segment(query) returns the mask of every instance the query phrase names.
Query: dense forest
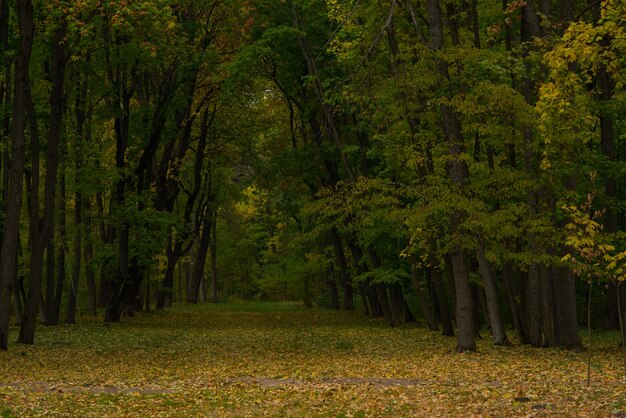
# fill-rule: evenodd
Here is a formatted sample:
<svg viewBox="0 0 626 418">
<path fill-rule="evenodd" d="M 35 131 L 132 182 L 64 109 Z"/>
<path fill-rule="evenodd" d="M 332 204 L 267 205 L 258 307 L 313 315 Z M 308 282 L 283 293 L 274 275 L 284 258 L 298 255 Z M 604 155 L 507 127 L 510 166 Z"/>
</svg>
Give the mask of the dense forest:
<svg viewBox="0 0 626 418">
<path fill-rule="evenodd" d="M 37 324 L 75 323 L 78 315 L 100 315 L 109 323 L 143 310 L 165 309 L 173 303 L 233 300 L 302 300 L 304 305 L 361 311 L 394 327 L 415 320 L 456 339 L 456 351 L 474 350 L 476 337 L 490 333 L 495 345 L 509 345 L 511 340 L 540 347 L 581 347 L 579 328 L 590 317 L 594 328 L 620 329 L 626 319 L 626 260 L 624 180 L 626 173 L 626 4 L 621 0 L 286 0 L 76 1 L 0 0 L 0 241 L 0 349 L 8 348 L 10 324 L 19 326 L 18 343 L 33 344 Z"/>
</svg>

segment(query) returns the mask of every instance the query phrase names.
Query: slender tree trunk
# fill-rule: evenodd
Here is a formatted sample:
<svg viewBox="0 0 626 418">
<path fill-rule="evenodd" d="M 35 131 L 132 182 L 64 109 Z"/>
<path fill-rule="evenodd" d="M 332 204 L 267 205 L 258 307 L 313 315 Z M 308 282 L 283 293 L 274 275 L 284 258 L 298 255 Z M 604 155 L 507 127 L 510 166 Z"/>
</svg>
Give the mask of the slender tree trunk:
<svg viewBox="0 0 626 418">
<path fill-rule="evenodd" d="M 155 309 L 160 310 L 164 309 L 168 300 L 171 302 L 173 294 L 174 274 L 177 264 L 178 265 L 179 287 L 179 294 L 182 287 L 181 281 L 182 277 L 181 265 L 178 263 L 180 256 L 181 245 L 180 241 L 173 242 L 174 238 L 170 230 L 168 241 L 166 248 L 166 270 L 159 290 L 157 291 Z"/>
<path fill-rule="evenodd" d="M 47 312 L 42 296 L 43 252 L 47 246 L 42 246 L 40 241 L 41 227 L 39 212 L 39 183 L 40 178 L 39 147 L 39 135 L 31 94 L 29 89 L 28 94 L 28 108 L 27 112 L 31 134 L 30 139 L 31 170 L 27 175 L 27 191 L 28 195 L 27 202 L 29 217 L 29 248 L 30 252 L 29 269 L 29 279 L 23 320 L 20 326 L 20 332 L 18 338 L 18 343 L 29 344 L 34 344 L 35 322 L 40 308 L 42 312 Z M 54 259 L 54 249 L 50 250 L 52 259 Z M 52 265 L 51 272 L 52 276 L 54 270 Z M 54 288 L 51 283 L 50 290 Z"/>
<path fill-rule="evenodd" d="M 115 145 L 115 166 L 120 176 L 116 184 L 114 199 L 117 209 L 121 211 L 125 207 L 128 180 L 126 172 L 126 154 L 129 143 L 130 133 L 130 103 L 133 87 L 129 85 L 131 70 L 122 63 L 113 61 L 111 55 L 111 45 L 118 42 L 118 39 L 113 39 L 106 24 L 103 31 L 104 43 L 105 69 L 108 81 L 111 86 L 112 94 L 108 98 L 110 107 L 118 110 L 114 118 Z M 105 312 L 105 322 L 118 322 L 123 311 L 130 285 L 130 245 L 129 240 L 130 224 L 129 220 L 122 220 L 117 227 L 117 268 L 111 279 L 107 304 Z"/>
<path fill-rule="evenodd" d="M 211 228 L 213 224 L 212 216 L 215 216 L 215 209 L 209 207 L 209 210 L 205 217 L 200 238 L 198 244 L 198 250 L 191 278 L 190 285 L 188 289 L 187 298 L 187 303 L 197 303 L 201 284 L 203 276 L 205 263 L 207 254 L 209 248 Z"/>
<path fill-rule="evenodd" d="M 388 291 L 387 290 L 388 286 L 383 283 L 375 283 L 374 287 L 378 301 L 382 310 L 382 312 L 386 320 L 390 327 L 395 327 L 397 323 L 394 318 L 392 310 L 389 301 Z M 367 253 L 372 263 L 373 269 L 379 269 L 382 265 L 376 253 L 371 248 L 367 248 Z"/>
<path fill-rule="evenodd" d="M 437 268 L 430 267 L 429 271 L 437 300 L 442 324 L 442 334 L 445 336 L 454 336 L 454 332 L 453 323 L 449 301 L 443 280 L 443 273 Z"/>
<path fill-rule="evenodd" d="M 55 321 L 58 322 L 60 317 L 61 302 L 62 298 L 66 274 L 66 253 L 65 249 L 66 229 L 66 201 L 65 194 L 66 190 L 65 177 L 63 173 L 60 177 L 59 202 L 59 215 L 58 236 L 56 270 L 56 287 L 52 313 L 53 313 Z M 80 202 L 75 204 L 80 207 Z"/>
<path fill-rule="evenodd" d="M 166 269 L 163 280 L 161 284 L 161 289 L 157 292 L 157 296 L 155 309 L 160 310 L 164 309 L 166 305 L 166 301 L 168 297 L 171 299 L 172 292 L 174 279 L 174 274 L 177 258 L 173 253 L 168 251 Z M 179 279 L 181 275 L 182 277 L 182 272 L 179 271 Z"/>
<path fill-rule="evenodd" d="M 54 312 L 55 279 L 55 266 L 56 258 L 55 260 L 54 241 L 51 240 L 47 245 L 45 252 L 46 269 L 45 292 L 45 298 L 42 298 L 40 304 L 40 311 L 42 318 L 42 324 L 50 326 L 57 325 L 58 321 L 55 317 Z"/>
<path fill-rule="evenodd" d="M 347 260 L 345 256 L 343 244 L 340 236 L 336 228 L 333 227 L 330 232 L 330 238 L 332 242 L 335 254 L 335 258 L 339 268 L 339 275 L 340 283 L 343 289 L 343 309 L 350 310 L 354 309 L 353 289 Z"/>
<path fill-rule="evenodd" d="M 326 272 L 326 283 L 328 287 L 330 294 L 330 298 L 331 300 L 330 305 L 332 309 L 340 309 L 339 300 L 339 296 L 338 292 L 337 285 L 334 274 L 334 267 L 331 265 Z"/>
<path fill-rule="evenodd" d="M 483 279 L 483 284 L 484 288 L 490 327 L 493 339 L 495 345 L 511 345 L 506 335 L 498 307 L 497 293 L 495 279 L 490 264 L 485 255 L 484 240 L 482 236 L 477 237 L 476 254 L 479 265 L 480 272 Z"/>
<path fill-rule="evenodd" d="M 82 232 L 83 228 L 82 221 L 82 195 L 78 190 L 75 194 L 75 209 L 74 214 L 75 222 L 74 251 L 71 286 L 68 295 L 68 302 L 66 314 L 66 322 L 71 324 L 75 323 L 75 315 L 77 298 L 80 275 L 82 258 Z M 76 162 L 77 168 L 80 168 L 80 163 Z"/>
<path fill-rule="evenodd" d="M 65 49 L 65 40 L 67 24 L 66 20 L 61 20 L 55 30 L 52 40 L 52 51 L 50 63 L 50 77 L 52 84 L 52 88 L 50 96 L 50 125 L 45 156 L 46 164 L 46 171 L 44 183 L 44 199 L 43 216 L 40 227 L 39 212 L 39 143 L 37 124 L 34 106 L 29 91 L 29 116 L 31 131 L 32 184 L 31 189 L 31 271 L 25 316 L 21 326 L 18 341 L 25 344 L 33 344 L 37 311 L 41 296 L 41 288 L 43 256 L 43 250 L 54 237 L 55 227 L 56 186 L 61 134 L 63 127 L 63 121 L 65 93 L 64 89 L 67 60 Z M 56 300 L 46 300 L 46 305 L 54 304 Z M 48 313 L 53 311 L 49 308 Z"/>
<path fill-rule="evenodd" d="M 413 286 L 423 315 L 426 320 L 429 330 L 437 332 L 438 328 L 433 312 L 433 307 L 428 299 L 425 285 L 420 276 L 421 272 L 415 264 L 415 260 L 411 256 L 410 260 L 411 266 L 411 277 Z"/>
<path fill-rule="evenodd" d="M 97 303 L 99 308 L 106 308 L 108 302 L 111 296 L 111 278 L 115 273 L 115 269 L 113 265 L 113 259 L 109 255 L 101 267 Z M 96 197 L 97 225 L 101 241 L 107 245 L 112 245 L 115 239 L 115 229 L 111 224 L 107 225 L 105 223 L 104 202 L 102 194 L 103 193 L 97 192 Z"/>
<path fill-rule="evenodd" d="M 503 280 L 508 303 L 510 310 L 513 325 L 516 332 L 517 339 L 522 343 L 528 343 L 528 338 L 525 333 L 522 321 L 523 314 L 520 307 L 522 305 L 518 299 L 519 292 L 516 291 L 514 273 L 512 263 L 505 263 L 503 275 Z"/>
</svg>

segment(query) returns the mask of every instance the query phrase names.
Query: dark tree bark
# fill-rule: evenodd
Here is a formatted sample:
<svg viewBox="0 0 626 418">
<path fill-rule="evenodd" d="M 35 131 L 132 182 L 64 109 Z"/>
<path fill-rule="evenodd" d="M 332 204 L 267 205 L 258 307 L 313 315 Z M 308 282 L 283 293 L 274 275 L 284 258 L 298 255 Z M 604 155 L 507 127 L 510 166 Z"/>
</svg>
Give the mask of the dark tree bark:
<svg viewBox="0 0 626 418">
<path fill-rule="evenodd" d="M 218 216 L 216 211 L 213 217 L 213 221 L 211 233 L 210 246 L 210 260 L 211 282 L 211 303 L 218 303 L 217 276 L 217 220 Z M 305 287 L 305 299 L 308 295 L 308 281 Z"/>
<path fill-rule="evenodd" d="M 466 257 L 462 247 L 458 244 L 450 253 L 451 262 L 454 275 L 456 300 L 457 344 L 456 351 L 458 352 L 476 349 L 474 339 L 476 328 L 473 317 L 473 305 Z M 468 175 L 467 165 L 462 157 L 464 150 L 464 141 L 460 121 L 452 108 L 448 105 L 442 105 L 440 109 L 443 125 L 449 150 L 450 162 L 449 170 L 451 183 L 458 191 L 463 191 Z M 435 50 L 442 50 L 444 45 L 444 35 L 439 0 L 427 0 L 426 5 L 432 45 Z M 448 64 L 440 59 L 436 60 L 437 71 L 442 80 L 449 80 Z M 451 223 L 454 233 L 459 233 L 462 217 L 460 213 L 456 212 L 452 215 Z"/>
<path fill-rule="evenodd" d="M 68 295 L 68 301 L 65 322 L 71 324 L 75 323 L 75 318 L 79 281 L 80 277 L 82 257 L 82 232 L 83 228 L 82 221 L 82 195 L 78 190 L 75 194 L 75 206 L 74 215 L 76 232 L 74 238 L 74 253 L 71 284 Z M 77 160 L 77 171 L 80 167 L 79 158 Z"/>
<path fill-rule="evenodd" d="M 33 344 L 37 311 L 41 296 L 41 286 L 43 266 L 43 251 L 54 238 L 57 176 L 61 135 L 63 127 L 63 117 L 65 110 L 65 76 L 68 58 L 65 49 L 65 41 L 67 22 L 63 19 L 58 24 L 52 38 L 50 66 L 50 79 L 52 86 L 50 97 L 50 123 L 45 155 L 46 171 L 44 183 L 43 210 L 43 216 L 40 222 L 39 215 L 39 138 L 34 106 L 30 97 L 29 116 L 31 132 L 31 157 L 32 161 L 31 182 L 31 213 L 30 217 L 31 229 L 31 255 L 29 289 L 24 319 L 21 325 L 18 341 L 25 344 Z M 45 301 L 46 311 L 48 315 L 47 322 L 55 322 L 55 301 L 56 295 L 51 287 L 53 298 Z M 54 252 L 48 256 L 54 257 Z"/>
<path fill-rule="evenodd" d="M 515 271 L 511 262 L 505 264 L 503 274 L 503 281 L 513 324 L 516 334 L 518 340 L 523 343 L 528 343 L 528 338 L 525 332 L 522 320 L 523 316 L 522 307 L 523 306 L 520 302 L 520 293 L 516 288 Z"/>
<path fill-rule="evenodd" d="M 40 304 L 40 308 L 43 324 L 48 326 L 57 325 L 58 321 L 54 314 L 55 277 L 55 265 L 56 265 L 54 241 L 51 240 L 48 244 L 45 250 L 46 273 L 45 282 L 46 287 L 45 292 L 45 298 L 42 298 Z M 46 303 L 46 301 L 50 301 L 50 303 Z"/>
<path fill-rule="evenodd" d="M 542 335 L 542 345 L 546 347 L 552 347 L 557 345 L 556 309 L 556 305 L 554 284 L 555 274 L 554 270 L 550 267 L 543 265 L 540 266 L 541 314 L 542 321 L 541 325 Z M 561 291 L 566 291 L 566 289 L 558 289 Z"/>
<path fill-rule="evenodd" d="M 326 283 L 328 287 L 330 294 L 330 308 L 338 310 L 340 308 L 339 301 L 339 296 L 336 282 L 334 272 L 334 268 L 331 264 L 326 273 Z"/>
<path fill-rule="evenodd" d="M 347 260 L 345 256 L 342 240 L 336 228 L 333 227 L 329 233 L 335 254 L 335 258 L 339 268 L 339 275 L 340 283 L 343 289 L 343 309 L 350 310 L 354 309 L 353 289 Z"/>
<path fill-rule="evenodd" d="M 94 235 L 93 230 L 94 226 L 91 214 L 91 202 L 89 197 L 80 192 L 81 188 L 79 176 L 76 174 L 75 183 L 76 190 L 75 197 L 75 205 L 80 207 L 75 207 L 75 219 L 77 230 L 75 240 L 74 269 L 72 274 L 80 276 L 80 268 L 81 258 L 84 258 L 84 265 L 87 288 L 88 306 L 89 311 L 94 317 L 97 313 L 97 288 L 95 274 L 91 263 L 94 257 L 93 244 Z M 87 105 L 89 74 L 81 74 L 77 84 L 78 93 L 76 95 L 75 105 L 76 119 L 76 132 L 78 138 L 84 138 L 86 142 L 91 142 L 91 112 L 87 113 L 86 107 Z M 78 173 L 83 165 L 82 159 L 78 158 L 76 160 L 75 172 Z M 83 234 L 85 238 L 84 245 L 84 257 L 81 257 L 83 250 L 81 246 L 83 242 Z M 87 215 L 84 223 L 83 221 L 83 213 Z M 69 307 L 67 319 L 69 319 Z M 79 152 L 83 151 L 80 147 Z"/>
<path fill-rule="evenodd" d="M 214 202 L 213 199 L 207 214 L 204 219 L 202 226 L 202 230 L 200 235 L 198 249 L 196 257 L 196 261 L 193 267 L 193 272 L 187 294 L 187 303 L 198 303 L 198 298 L 201 284 L 203 277 L 205 264 L 210 240 L 211 228 L 213 224 L 213 216 L 216 216 L 216 210 L 214 207 Z"/>
<path fill-rule="evenodd" d="M 29 69 L 33 38 L 33 8 L 30 0 L 17 0 L 17 14 L 19 29 L 19 46 L 16 57 L 14 99 L 12 124 L 11 163 L 9 172 L 5 214 L 4 229 L 0 259 L 0 349 L 6 350 L 8 346 L 8 330 L 10 315 L 10 298 L 17 271 L 17 257 L 20 214 L 22 202 L 22 186 L 24 170 L 25 148 L 25 130 L 30 97 L 29 88 Z"/>
<path fill-rule="evenodd" d="M 99 308 L 106 308 L 108 302 L 111 297 L 111 278 L 115 273 L 115 267 L 113 264 L 113 260 L 110 256 L 101 266 L 97 303 Z M 114 226 L 111 224 L 105 224 L 104 202 L 102 193 L 98 192 L 96 194 L 96 205 L 98 224 L 98 230 L 102 243 L 106 245 L 113 245 L 115 240 L 116 232 Z"/>
<path fill-rule="evenodd" d="M 497 345 L 511 345 L 506 335 L 500 314 L 498 304 L 496 284 L 495 278 L 492 271 L 491 266 L 485 255 L 484 240 L 482 236 L 477 237 L 476 251 L 476 255 L 481 275 L 483 279 L 483 284 L 487 308 L 488 317 L 494 344 Z"/>
<path fill-rule="evenodd" d="M 449 304 L 449 300 L 443 280 L 443 273 L 437 268 L 431 267 L 428 271 L 431 277 L 439 310 L 442 326 L 442 334 L 445 336 L 454 336 L 453 319 L 452 321 L 451 310 Z"/>
<path fill-rule="evenodd" d="M 542 305 L 541 278 L 540 266 L 532 261 L 528 268 L 528 273 L 525 296 L 529 343 L 537 347 L 543 345 L 541 303 Z M 522 9 L 521 34 L 521 41 L 527 42 L 541 35 L 539 21 L 533 1 L 528 1 Z M 531 126 L 523 126 L 522 131 L 524 150 L 524 169 L 529 176 L 534 175 L 536 163 L 536 156 L 533 150 L 533 130 Z M 535 104 L 535 82 L 528 77 L 523 77 L 521 87 L 522 93 L 528 104 Z M 528 198 L 528 206 L 529 216 L 533 217 L 537 216 L 537 194 L 536 190 L 530 190 Z M 532 234 L 528 240 L 531 253 L 540 253 L 535 237 Z M 528 51 L 523 52 L 527 55 Z"/>
<path fill-rule="evenodd" d="M 541 299 L 540 286 L 540 278 L 539 267 L 535 264 L 531 264 L 529 268 L 526 289 L 526 301 L 528 324 L 528 337 L 529 341 L 532 346 L 539 347 L 543 344 L 541 324 L 541 312 L 540 303 Z"/>
<path fill-rule="evenodd" d="M 433 307 L 427 295 L 426 286 L 420 276 L 424 271 L 417 268 L 415 261 L 411 257 L 410 261 L 411 265 L 411 278 L 414 289 L 416 293 L 419 305 L 423 315 L 426 320 L 429 330 L 436 331 L 439 329 L 435 320 Z"/>
<path fill-rule="evenodd" d="M 134 90 L 131 74 L 134 70 L 119 62 L 114 62 L 111 48 L 115 47 L 124 42 L 124 40 L 112 35 L 107 24 L 103 30 L 105 65 L 106 78 L 112 87 L 112 93 L 108 98 L 110 108 L 119 110 L 115 113 L 114 122 L 115 144 L 115 167 L 121 175 L 115 187 L 114 202 L 117 210 L 122 210 L 125 205 L 128 179 L 125 173 L 126 167 L 126 153 L 129 143 L 130 131 L 130 100 Z M 122 220 L 117 227 L 117 267 L 110 281 L 108 299 L 105 312 L 105 322 L 118 322 L 124 307 L 129 287 L 130 273 L 129 237 L 130 223 L 126 220 Z"/>
<path fill-rule="evenodd" d="M 579 334 L 579 330 L 577 321 L 575 284 L 576 280 L 575 276 L 571 271 L 563 270 L 556 278 L 556 289 L 555 293 L 556 303 L 556 318 L 557 328 L 556 345 L 571 349 L 576 349 L 582 346 Z"/>
<path fill-rule="evenodd" d="M 188 228 L 192 223 L 192 216 L 196 217 L 191 233 L 187 236 L 181 236 L 174 238 L 171 233 L 166 249 L 167 261 L 166 271 L 156 298 L 156 309 L 161 310 L 166 306 L 168 299 L 171 304 L 174 281 L 174 272 L 176 264 L 181 256 L 189 251 L 200 230 L 203 215 L 206 211 L 206 203 L 200 195 L 203 183 L 203 165 L 209 129 L 215 116 L 215 110 L 211 115 L 205 109 L 200 125 L 200 133 L 194 161 L 193 190 L 188 194 L 183 216 L 183 225 Z M 182 129 L 183 141 L 189 143 L 191 132 L 191 124 L 194 120 L 189 120 Z M 166 200 L 168 185 L 164 179 L 157 182 L 163 185 L 158 189 L 161 195 L 159 200 Z M 171 191 L 170 195 L 169 204 L 164 205 L 164 210 L 172 210 L 178 192 Z M 160 177 L 167 179 L 167 164 L 160 164 L 166 171 L 161 170 Z M 175 190 L 179 190 L 178 184 L 169 183 Z M 210 175 L 208 179 L 210 184 Z"/>
<path fill-rule="evenodd" d="M 61 303 L 66 276 L 66 254 L 65 250 L 66 228 L 66 190 L 65 175 L 61 174 L 59 181 L 59 212 L 58 235 L 56 266 L 56 286 L 52 313 L 56 322 L 58 323 L 60 315 Z M 79 202 L 76 206 L 80 206 Z M 72 290 L 76 291 L 76 287 Z"/>
</svg>

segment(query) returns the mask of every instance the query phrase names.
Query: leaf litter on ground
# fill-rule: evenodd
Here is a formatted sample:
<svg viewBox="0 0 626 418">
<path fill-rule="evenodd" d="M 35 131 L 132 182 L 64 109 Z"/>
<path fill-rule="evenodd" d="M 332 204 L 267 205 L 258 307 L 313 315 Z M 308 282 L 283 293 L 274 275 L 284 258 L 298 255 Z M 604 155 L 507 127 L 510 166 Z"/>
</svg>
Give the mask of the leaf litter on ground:
<svg viewBox="0 0 626 418">
<path fill-rule="evenodd" d="M 174 307 L 166 313 L 142 314 L 108 326 L 96 318 L 83 318 L 82 325 L 39 328 L 35 347 L 13 344 L 8 352 L 0 352 L 0 411 L 3 416 L 407 416 L 626 416 L 626 385 L 622 379 L 617 333 L 597 333 L 593 345 L 594 372 L 591 388 L 586 388 L 586 353 L 554 349 L 537 349 L 525 346 L 494 347 L 486 337 L 478 342 L 478 353 L 454 354 L 454 340 L 412 325 L 393 330 L 377 320 L 362 317 L 360 313 L 302 308 L 295 304 L 222 304 Z"/>
</svg>

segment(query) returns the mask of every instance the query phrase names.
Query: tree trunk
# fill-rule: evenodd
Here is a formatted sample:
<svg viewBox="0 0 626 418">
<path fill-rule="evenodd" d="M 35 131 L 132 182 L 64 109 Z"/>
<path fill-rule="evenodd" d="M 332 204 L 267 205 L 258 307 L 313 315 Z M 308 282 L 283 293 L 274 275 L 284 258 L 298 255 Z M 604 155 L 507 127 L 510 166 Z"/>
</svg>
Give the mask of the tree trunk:
<svg viewBox="0 0 626 418">
<path fill-rule="evenodd" d="M 538 347 L 542 346 L 541 313 L 540 303 L 541 299 L 540 286 L 540 278 L 539 269 L 536 264 L 531 264 L 529 267 L 526 290 L 526 300 L 528 324 L 528 333 L 530 344 L 533 346 Z"/>
<path fill-rule="evenodd" d="M 66 187 L 64 173 L 60 177 L 59 204 L 59 216 L 57 254 L 56 269 L 56 287 L 52 313 L 53 313 L 55 321 L 58 323 L 60 316 L 61 303 L 66 274 L 66 254 L 65 250 L 66 228 L 66 202 L 65 195 Z M 80 202 L 75 204 L 80 207 Z"/>
<path fill-rule="evenodd" d="M 475 343 L 476 329 L 474 318 L 474 311 L 472 295 L 467 266 L 466 257 L 463 251 L 459 249 L 456 249 L 451 253 L 452 265 L 454 273 L 456 300 L 457 345 L 456 352 L 472 351 L 476 349 Z"/>
<path fill-rule="evenodd" d="M 504 285 L 513 325 L 516 332 L 517 339 L 522 343 L 528 343 L 528 338 L 525 332 L 522 321 L 523 314 L 519 306 L 523 306 L 518 299 L 519 292 L 516 291 L 515 282 L 514 271 L 511 263 L 509 262 L 504 265 L 503 279 Z"/>
<path fill-rule="evenodd" d="M 82 222 L 82 194 L 78 190 L 75 194 L 75 209 L 74 213 L 75 217 L 75 227 L 76 229 L 74 239 L 74 253 L 71 284 L 71 288 L 69 289 L 67 310 L 66 315 L 66 323 L 75 324 L 75 315 L 79 282 L 81 266 L 82 242 L 82 231 L 83 227 Z M 80 164 L 77 159 L 77 169 L 80 168 Z"/>
<path fill-rule="evenodd" d="M 211 263 L 210 267 L 211 273 L 211 303 L 218 303 L 217 275 L 217 217 L 217 210 L 213 217 L 213 223 L 211 232 L 210 253 L 210 259 Z M 305 293 L 305 297 L 307 296 L 308 290 Z"/>
<path fill-rule="evenodd" d="M 429 271 L 433 285 L 441 319 L 442 325 L 442 334 L 445 336 L 454 336 L 453 322 L 449 305 L 449 299 L 444 285 L 442 272 L 437 268 L 431 267 Z"/>
<path fill-rule="evenodd" d="M 556 302 L 556 320 L 557 328 L 556 343 L 561 347 L 572 349 L 580 348 L 582 345 L 579 334 L 579 330 L 577 321 L 576 300 L 576 279 L 574 274 L 570 271 L 563 269 L 557 273 L 555 287 L 559 292 L 555 292 Z"/>
<path fill-rule="evenodd" d="M 339 296 L 338 292 L 337 285 L 334 275 L 334 269 L 332 265 L 331 265 L 326 272 L 326 283 L 328 287 L 330 294 L 330 307 L 333 309 L 340 309 L 339 300 Z"/>
<path fill-rule="evenodd" d="M 213 224 L 213 220 L 212 217 L 215 216 L 214 209 L 210 208 L 203 221 L 203 225 L 201 235 L 199 240 L 196 261 L 193 267 L 193 273 L 191 277 L 190 284 L 188 289 L 187 298 L 187 303 L 197 303 L 200 289 L 201 282 L 203 277 L 205 263 L 210 241 L 211 228 Z"/>
<path fill-rule="evenodd" d="M 330 232 L 330 238 L 334 249 L 336 261 L 339 267 L 339 275 L 340 283 L 343 289 L 343 309 L 350 310 L 354 309 L 353 289 L 347 260 L 345 256 L 343 244 L 340 236 L 336 228 L 333 227 Z"/>
<path fill-rule="evenodd" d="M 168 297 L 171 298 L 173 286 L 174 278 L 174 274 L 176 263 L 177 258 L 172 251 L 168 251 L 167 258 L 166 269 L 164 277 L 161 283 L 161 289 L 157 292 L 157 296 L 155 309 L 160 310 L 164 309 L 166 305 L 166 301 Z"/>
<path fill-rule="evenodd" d="M 111 43 L 118 40 L 112 38 L 105 24 L 104 44 L 105 72 L 113 93 L 108 98 L 111 109 L 118 109 L 114 118 L 115 148 L 115 164 L 119 177 L 115 187 L 114 202 L 117 209 L 121 210 L 125 207 L 126 197 L 127 175 L 126 154 L 129 143 L 130 133 L 130 102 L 133 87 L 128 85 L 131 71 L 122 63 L 111 61 Z M 105 314 L 104 322 L 118 322 L 124 307 L 129 289 L 130 269 L 130 245 L 129 241 L 130 225 L 129 220 L 122 220 L 117 228 L 117 269 L 111 276 L 108 298 Z"/>
<path fill-rule="evenodd" d="M 0 255 L 0 349 L 7 350 L 8 346 L 8 333 L 10 318 L 10 300 L 14 285 L 17 280 L 17 267 L 19 240 L 19 229 L 22 200 L 22 192 L 25 152 L 25 140 L 26 116 L 28 110 L 29 88 L 29 64 L 32 50 L 33 34 L 33 8 L 30 0 L 17 0 L 17 14 L 19 29 L 19 46 L 16 57 L 13 113 L 11 131 L 12 135 L 11 148 L 11 163 L 8 175 L 3 181 L 7 182 L 4 195 L 5 201 L 5 212 L 3 237 Z M 3 17 L 8 11 L 7 3 L 3 1 Z"/>
<path fill-rule="evenodd" d="M 6 204 L 4 224 L 4 233 L 0 258 L 0 349 L 6 350 L 8 346 L 8 328 L 10 316 L 10 298 L 17 271 L 17 257 L 20 216 L 22 201 L 22 192 L 25 152 L 25 130 L 30 99 L 29 86 L 29 66 L 32 49 L 33 35 L 33 8 L 30 0 L 17 0 L 17 14 L 19 29 L 19 48 L 16 55 L 14 100 L 12 126 L 11 161 L 9 173 L 9 182 L 6 194 Z"/>
<path fill-rule="evenodd" d="M 45 291 L 45 298 L 42 298 L 41 303 L 41 309 L 42 323 L 48 326 L 57 325 L 58 321 L 54 314 L 55 279 L 55 261 L 54 241 L 50 241 L 45 251 L 46 270 Z"/>
<path fill-rule="evenodd" d="M 429 330 L 437 332 L 438 328 L 433 312 L 433 307 L 428 299 L 426 289 L 424 282 L 420 277 L 421 272 L 414 263 L 413 257 L 410 258 L 411 268 L 411 279 L 420 307 L 428 326 Z"/>
<path fill-rule="evenodd" d="M 388 291 L 387 290 L 388 286 L 383 283 L 374 283 L 374 287 L 378 301 L 382 310 L 382 313 L 390 327 L 395 327 L 397 323 L 394 318 L 392 310 L 389 301 Z M 367 248 L 367 253 L 372 263 L 373 269 L 379 269 L 382 265 L 377 255 L 372 248 Z"/>
<path fill-rule="evenodd" d="M 542 323 L 541 327 L 542 331 L 542 346 L 547 347 L 553 347 L 557 345 L 556 309 L 556 305 L 554 285 L 554 272 L 552 268 L 544 265 L 540 266 L 541 307 L 541 313 Z M 563 291 L 566 289 L 559 289 L 559 291 Z"/>
<path fill-rule="evenodd" d="M 485 255 L 484 240 L 482 236 L 477 236 L 476 255 L 481 275 L 483 279 L 483 284 L 487 308 L 488 317 L 494 344 L 497 345 L 511 345 L 506 335 L 500 314 L 498 305 L 496 284 L 490 264 Z"/>
<path fill-rule="evenodd" d="M 457 334 L 457 344 L 456 351 L 461 352 L 469 350 L 475 350 L 474 336 L 476 332 L 473 316 L 473 305 L 466 258 L 462 247 L 458 245 L 450 253 L 452 267 L 454 276 L 456 300 Z M 443 104 L 440 109 L 444 129 L 449 150 L 450 162 L 449 170 L 451 183 L 459 192 L 463 190 L 468 176 L 468 168 L 462 157 L 464 150 L 464 141 L 460 121 L 451 106 Z M 432 47 L 436 50 L 442 50 L 444 45 L 443 25 L 439 0 L 427 0 L 426 5 L 431 37 Z M 449 80 L 448 64 L 440 59 L 436 59 L 437 72 L 442 80 Z M 462 219 L 460 212 L 455 212 L 451 218 L 451 222 L 453 233 L 458 233 Z"/>
</svg>

